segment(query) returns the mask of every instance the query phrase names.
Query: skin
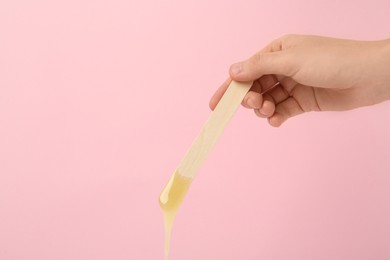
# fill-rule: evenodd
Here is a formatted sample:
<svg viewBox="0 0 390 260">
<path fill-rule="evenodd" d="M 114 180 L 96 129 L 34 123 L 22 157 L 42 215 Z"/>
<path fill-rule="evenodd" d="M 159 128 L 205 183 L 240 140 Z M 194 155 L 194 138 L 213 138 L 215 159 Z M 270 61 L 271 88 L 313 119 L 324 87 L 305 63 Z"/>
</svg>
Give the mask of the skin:
<svg viewBox="0 0 390 260">
<path fill-rule="evenodd" d="M 264 48 L 245 61 L 234 64 L 230 67 L 230 76 L 215 93 L 210 101 L 210 108 L 214 109 L 226 90 L 231 80 L 246 82 L 254 81 L 251 89 L 245 97 L 242 103 L 245 108 L 253 109 L 257 116 L 267 118 L 271 126 L 278 127 L 290 118 L 306 112 L 315 111 L 342 111 L 376 104 L 390 99 L 390 39 L 378 41 L 358 41 L 315 36 L 287 35 L 273 41 Z"/>
</svg>

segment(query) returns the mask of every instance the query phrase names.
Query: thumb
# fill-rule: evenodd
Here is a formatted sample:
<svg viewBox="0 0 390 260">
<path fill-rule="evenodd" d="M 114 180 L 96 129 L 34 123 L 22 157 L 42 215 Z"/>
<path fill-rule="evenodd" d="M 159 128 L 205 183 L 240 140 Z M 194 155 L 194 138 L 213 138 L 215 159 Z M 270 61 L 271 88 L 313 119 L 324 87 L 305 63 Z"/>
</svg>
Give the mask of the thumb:
<svg viewBox="0 0 390 260">
<path fill-rule="evenodd" d="M 294 63 L 291 54 L 287 51 L 267 52 L 262 52 L 260 51 L 245 61 L 234 64 L 230 67 L 230 75 L 233 80 L 240 81 L 253 81 L 259 78 L 264 75 L 271 74 L 275 74 L 287 76 L 291 76 L 299 69 L 293 66 Z"/>
</svg>

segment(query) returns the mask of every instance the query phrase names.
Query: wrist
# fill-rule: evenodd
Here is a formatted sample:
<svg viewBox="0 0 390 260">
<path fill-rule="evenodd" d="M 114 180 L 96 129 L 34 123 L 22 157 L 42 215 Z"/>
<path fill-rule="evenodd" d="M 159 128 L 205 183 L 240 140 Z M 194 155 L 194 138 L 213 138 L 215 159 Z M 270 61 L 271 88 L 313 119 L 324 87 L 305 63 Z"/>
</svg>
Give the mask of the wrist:
<svg viewBox="0 0 390 260">
<path fill-rule="evenodd" d="M 390 59 L 390 38 L 383 41 L 383 51 L 386 58 L 387 56 L 387 59 Z"/>
<path fill-rule="evenodd" d="M 390 100 L 390 38 L 388 39 L 386 39 L 384 45 L 384 49 L 383 54 L 385 58 L 385 64 L 384 66 L 385 72 L 384 72 L 387 78 L 386 81 L 384 88 L 387 89 L 387 99 Z"/>
<path fill-rule="evenodd" d="M 360 54 L 367 59 L 361 61 L 363 65 L 361 71 L 360 71 L 362 78 L 357 80 L 359 85 L 365 89 L 364 94 L 369 105 L 380 103 L 385 101 L 390 100 L 390 39 L 386 39 L 377 41 L 367 42 L 366 48 L 362 48 Z"/>
</svg>

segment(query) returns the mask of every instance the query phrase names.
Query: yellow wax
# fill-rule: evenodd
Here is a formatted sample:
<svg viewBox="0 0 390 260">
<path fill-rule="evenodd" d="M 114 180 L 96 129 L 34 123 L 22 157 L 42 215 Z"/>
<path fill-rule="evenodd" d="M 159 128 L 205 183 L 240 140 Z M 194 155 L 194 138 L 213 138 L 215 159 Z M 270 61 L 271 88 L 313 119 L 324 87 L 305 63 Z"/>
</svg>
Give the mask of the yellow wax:
<svg viewBox="0 0 390 260">
<path fill-rule="evenodd" d="M 163 213 L 165 233 L 165 246 L 164 248 L 165 260 L 168 260 L 169 256 L 171 231 L 176 213 L 182 201 L 186 194 L 191 183 L 192 179 L 181 175 L 176 171 L 171 177 L 166 185 L 160 195 L 159 202 Z"/>
</svg>

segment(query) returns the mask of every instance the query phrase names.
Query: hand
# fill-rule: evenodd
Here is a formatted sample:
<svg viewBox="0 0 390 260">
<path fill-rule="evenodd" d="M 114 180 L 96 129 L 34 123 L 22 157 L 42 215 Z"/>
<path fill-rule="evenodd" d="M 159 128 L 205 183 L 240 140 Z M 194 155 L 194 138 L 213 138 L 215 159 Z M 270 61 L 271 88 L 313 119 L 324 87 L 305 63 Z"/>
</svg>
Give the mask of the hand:
<svg viewBox="0 0 390 260">
<path fill-rule="evenodd" d="M 268 118 L 269 123 L 273 126 L 278 127 L 289 118 L 310 111 L 339 111 L 353 109 L 358 107 L 376 104 L 390 99 L 390 40 L 374 41 L 358 41 L 312 36 L 287 35 L 274 41 L 247 60 L 230 66 L 230 77 L 215 93 L 210 101 L 210 108 L 214 109 L 226 90 L 231 80 L 242 81 L 254 81 L 251 89 L 245 97 L 242 103 L 244 107 L 254 109 L 257 116 Z"/>
</svg>

